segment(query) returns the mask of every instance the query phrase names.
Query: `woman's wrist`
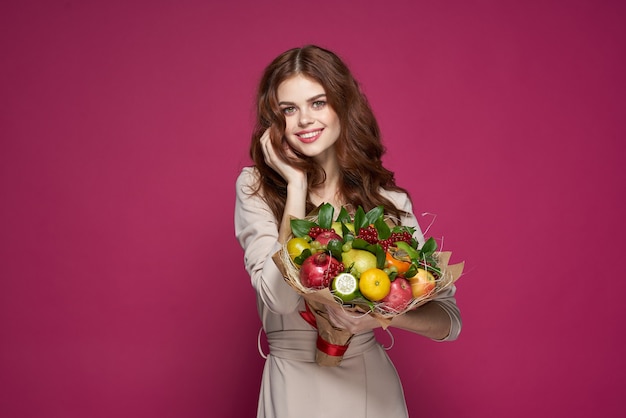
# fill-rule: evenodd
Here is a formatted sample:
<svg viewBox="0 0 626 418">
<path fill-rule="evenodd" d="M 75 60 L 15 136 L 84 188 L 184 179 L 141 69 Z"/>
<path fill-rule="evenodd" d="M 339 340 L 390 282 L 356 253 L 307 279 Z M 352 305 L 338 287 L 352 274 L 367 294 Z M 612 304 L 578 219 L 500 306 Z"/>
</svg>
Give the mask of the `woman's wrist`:
<svg viewBox="0 0 626 418">
<path fill-rule="evenodd" d="M 306 196 L 307 188 L 308 188 L 306 175 L 302 176 L 302 177 L 288 181 L 287 186 L 288 197 L 290 193 L 300 193 Z"/>
<path fill-rule="evenodd" d="M 306 214 L 306 204 L 307 192 L 306 177 L 301 181 L 292 181 L 287 184 L 287 197 L 282 220 L 279 229 L 279 235 L 278 240 L 282 243 L 286 242 L 291 232 L 290 221 L 292 217 L 299 218 L 303 218 Z"/>
</svg>

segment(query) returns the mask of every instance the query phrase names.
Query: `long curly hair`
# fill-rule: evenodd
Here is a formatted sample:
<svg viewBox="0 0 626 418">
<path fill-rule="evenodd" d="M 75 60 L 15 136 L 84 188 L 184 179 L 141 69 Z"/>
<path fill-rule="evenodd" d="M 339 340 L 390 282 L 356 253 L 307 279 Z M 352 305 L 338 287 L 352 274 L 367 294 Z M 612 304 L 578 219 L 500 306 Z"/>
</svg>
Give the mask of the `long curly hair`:
<svg viewBox="0 0 626 418">
<path fill-rule="evenodd" d="M 282 219 L 287 193 L 286 181 L 265 162 L 259 139 L 268 128 L 277 153 L 284 161 L 289 161 L 282 145 L 285 141 L 285 117 L 278 104 L 277 89 L 282 82 L 296 75 L 302 75 L 322 85 L 325 91 L 328 103 L 339 117 L 341 130 L 335 147 L 340 165 L 339 194 L 353 209 L 361 205 L 366 211 L 382 204 L 388 214 L 399 218 L 403 213 L 381 194 L 381 189 L 409 193 L 396 185 L 394 173 L 383 166 L 382 157 L 385 152 L 378 124 L 366 98 L 346 64 L 333 52 L 314 45 L 308 45 L 301 48 L 295 48 L 282 53 L 265 69 L 260 82 L 257 95 L 257 117 L 251 140 L 250 155 L 259 173 L 259 181 L 253 193 L 260 194 L 270 208 L 277 220 Z M 307 173 L 309 188 L 322 184 L 326 177 L 324 170 L 311 158 L 298 154 L 300 161 L 291 163 Z M 315 208 L 307 198 L 307 212 Z"/>
</svg>

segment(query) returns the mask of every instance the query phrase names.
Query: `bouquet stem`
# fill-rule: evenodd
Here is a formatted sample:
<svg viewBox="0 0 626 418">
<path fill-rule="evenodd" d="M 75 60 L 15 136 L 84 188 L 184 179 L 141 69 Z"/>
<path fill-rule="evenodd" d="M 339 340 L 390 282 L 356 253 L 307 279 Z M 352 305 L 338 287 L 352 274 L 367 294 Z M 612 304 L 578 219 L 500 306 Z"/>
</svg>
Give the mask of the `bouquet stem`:
<svg viewBox="0 0 626 418">
<path fill-rule="evenodd" d="M 301 316 L 311 325 L 317 329 L 318 335 L 316 346 L 316 363 L 321 366 L 325 366 L 334 367 L 340 364 L 352 338 L 353 334 L 346 330 L 334 326 L 331 322 L 327 311 L 324 305 L 316 301 L 306 300 L 306 311 L 301 312 Z"/>
</svg>

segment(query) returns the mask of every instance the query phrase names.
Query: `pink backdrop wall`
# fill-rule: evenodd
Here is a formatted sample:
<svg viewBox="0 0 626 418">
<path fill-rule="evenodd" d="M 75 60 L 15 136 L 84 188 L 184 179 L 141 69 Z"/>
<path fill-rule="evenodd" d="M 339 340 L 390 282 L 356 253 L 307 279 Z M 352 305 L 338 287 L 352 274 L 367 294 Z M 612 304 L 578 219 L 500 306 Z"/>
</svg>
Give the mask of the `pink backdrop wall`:
<svg viewBox="0 0 626 418">
<path fill-rule="evenodd" d="M 361 81 L 379 119 L 389 151 L 385 162 L 396 171 L 398 181 L 413 193 L 417 211 L 437 214 L 430 232 L 468 266 L 457 287 L 465 327 L 458 342 L 441 345 L 398 330 L 391 354 L 403 379 L 412 417 L 622 417 L 626 367 L 623 355 L 626 281 L 618 266 L 626 247 L 624 146 L 625 46 L 623 1 L 386 1 L 363 7 L 359 1 L 273 2 L 133 1 L 4 1 L 0 7 L 0 230 L 0 417 L 237 417 L 254 415 L 262 362 L 256 350 L 257 320 L 254 297 L 233 232 L 234 179 L 247 160 L 253 91 L 263 66 L 282 50 L 307 43 L 321 44 L 343 55 Z"/>
</svg>

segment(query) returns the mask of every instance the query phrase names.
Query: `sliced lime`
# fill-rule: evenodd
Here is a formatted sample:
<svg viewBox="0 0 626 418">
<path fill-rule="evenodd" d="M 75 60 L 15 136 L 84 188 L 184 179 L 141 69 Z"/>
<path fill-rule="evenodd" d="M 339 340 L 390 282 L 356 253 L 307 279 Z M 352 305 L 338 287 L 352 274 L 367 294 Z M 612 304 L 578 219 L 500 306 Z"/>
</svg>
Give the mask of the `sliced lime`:
<svg viewBox="0 0 626 418">
<path fill-rule="evenodd" d="M 331 286 L 333 294 L 338 297 L 344 302 L 348 302 L 354 299 L 358 294 L 358 281 L 355 276 L 349 273 L 342 273 L 334 278 Z"/>
</svg>

